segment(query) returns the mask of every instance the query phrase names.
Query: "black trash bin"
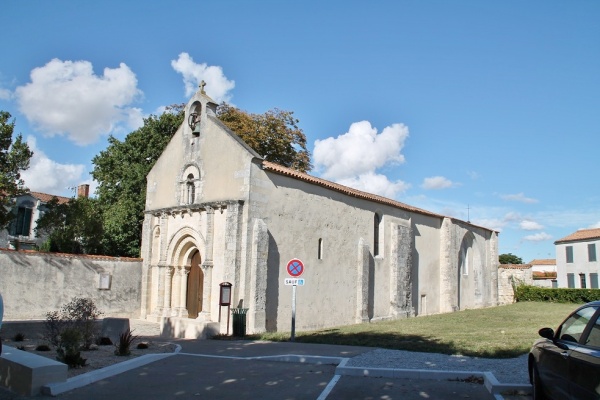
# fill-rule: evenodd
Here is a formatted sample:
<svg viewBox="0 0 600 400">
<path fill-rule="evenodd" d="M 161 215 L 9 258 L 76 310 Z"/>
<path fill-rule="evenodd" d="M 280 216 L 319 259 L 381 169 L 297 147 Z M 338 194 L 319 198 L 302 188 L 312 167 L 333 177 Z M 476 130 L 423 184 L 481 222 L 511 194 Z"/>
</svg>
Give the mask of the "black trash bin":
<svg viewBox="0 0 600 400">
<path fill-rule="evenodd" d="M 231 309 L 233 316 L 233 336 L 240 337 L 245 336 L 246 332 L 246 315 L 249 308 L 233 308 Z"/>
</svg>

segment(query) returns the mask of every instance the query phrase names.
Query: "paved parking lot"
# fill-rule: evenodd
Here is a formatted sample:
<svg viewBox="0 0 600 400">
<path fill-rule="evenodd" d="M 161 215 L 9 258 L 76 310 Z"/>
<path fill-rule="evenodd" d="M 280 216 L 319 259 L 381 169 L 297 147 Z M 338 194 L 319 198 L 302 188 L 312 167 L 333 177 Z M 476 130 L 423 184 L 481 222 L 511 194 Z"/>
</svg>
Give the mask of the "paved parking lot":
<svg viewBox="0 0 600 400">
<path fill-rule="evenodd" d="M 291 343 L 240 342 L 215 341 L 177 341 L 183 347 L 180 353 L 58 395 L 57 399 L 82 399 L 97 400 L 126 398 L 130 400 L 165 399 L 258 399 L 262 400 L 279 399 L 314 399 L 325 400 L 360 399 L 399 399 L 408 400 L 469 398 L 486 400 L 494 398 L 482 384 L 443 380 L 402 379 L 340 376 L 336 375 L 336 364 L 328 361 L 328 357 L 341 357 L 348 358 L 373 349 L 344 346 L 331 346 Z M 0 391 L 0 400 L 23 399 L 5 391 Z M 295 355 L 286 362 L 276 361 L 270 356 Z M 314 357 L 325 361 L 315 364 Z M 40 396 L 39 399 L 49 399 L 54 397 Z"/>
</svg>

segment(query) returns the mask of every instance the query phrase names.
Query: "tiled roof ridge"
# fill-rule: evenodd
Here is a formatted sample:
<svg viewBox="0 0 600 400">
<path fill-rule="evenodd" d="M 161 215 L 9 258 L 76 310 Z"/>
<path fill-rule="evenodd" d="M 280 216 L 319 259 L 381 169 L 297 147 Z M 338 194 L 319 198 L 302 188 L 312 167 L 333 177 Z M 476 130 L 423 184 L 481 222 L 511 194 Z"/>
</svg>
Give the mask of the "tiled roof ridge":
<svg viewBox="0 0 600 400">
<path fill-rule="evenodd" d="M 556 263 L 556 259 L 535 259 L 529 262 L 531 263 L 528 264 L 537 265 L 555 265 Z"/>
<path fill-rule="evenodd" d="M 263 169 L 276 173 L 311 183 L 355 197 L 373 201 L 399 208 L 407 211 L 411 211 L 430 216 L 441 218 L 447 218 L 446 216 L 422 209 L 394 200 L 381 196 L 355 189 L 304 173 L 263 159 L 262 163 Z M 476 226 L 468 222 L 462 221 L 452 217 L 447 217 L 451 219 L 467 223 L 471 225 Z M 491 230 L 490 228 L 480 227 L 484 229 Z"/>
<path fill-rule="evenodd" d="M 17 250 L 4 248 L 0 248 L 0 252 L 11 252 L 22 253 L 41 256 L 49 255 L 50 256 L 66 258 L 80 258 L 98 260 L 110 260 L 130 262 L 135 262 L 142 261 L 142 258 L 122 257 L 99 255 L 75 254 L 66 253 L 48 252 L 44 252 L 33 250 Z"/>
<path fill-rule="evenodd" d="M 67 203 L 70 199 L 70 198 L 62 196 L 55 195 L 39 192 L 31 191 L 26 193 L 31 195 L 44 202 L 48 202 L 54 198 L 57 198 L 60 204 Z"/>
<path fill-rule="evenodd" d="M 566 242 L 582 240 L 600 238 L 600 228 L 592 228 L 590 229 L 581 229 L 565 237 L 555 241 L 555 244 Z"/>
</svg>

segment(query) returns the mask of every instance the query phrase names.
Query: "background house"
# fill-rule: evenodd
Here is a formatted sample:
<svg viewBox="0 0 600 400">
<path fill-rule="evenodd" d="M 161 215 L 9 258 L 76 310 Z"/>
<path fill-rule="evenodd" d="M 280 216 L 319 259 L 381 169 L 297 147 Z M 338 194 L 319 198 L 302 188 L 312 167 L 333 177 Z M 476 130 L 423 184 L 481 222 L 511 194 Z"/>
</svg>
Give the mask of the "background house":
<svg viewBox="0 0 600 400">
<path fill-rule="evenodd" d="M 558 287 L 556 271 L 556 259 L 534 259 L 529 263 L 532 267 L 533 282 L 535 286 L 550 287 Z"/>
<path fill-rule="evenodd" d="M 555 242 L 557 259 L 556 258 L 557 277 L 558 287 L 577 288 L 599 288 L 598 275 L 600 271 L 600 266 L 597 255 L 597 248 L 600 243 L 600 229 L 581 229 Z"/>
<path fill-rule="evenodd" d="M 36 237 L 35 229 L 37 225 L 37 221 L 47 209 L 46 204 L 56 197 L 60 204 L 67 203 L 70 198 L 37 192 L 27 192 L 15 198 L 13 209 L 15 217 L 7 227 L 0 232 L 0 248 L 32 250 L 39 248 L 46 238 L 42 237 Z M 88 197 L 89 193 L 89 185 L 85 184 L 77 187 L 77 197 Z"/>
</svg>

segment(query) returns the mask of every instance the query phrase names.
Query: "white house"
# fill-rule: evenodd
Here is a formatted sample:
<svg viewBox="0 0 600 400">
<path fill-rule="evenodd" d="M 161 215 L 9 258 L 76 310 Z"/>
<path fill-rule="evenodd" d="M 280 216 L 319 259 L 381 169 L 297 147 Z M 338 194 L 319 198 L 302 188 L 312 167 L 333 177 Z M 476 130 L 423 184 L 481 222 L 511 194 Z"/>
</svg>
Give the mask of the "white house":
<svg viewBox="0 0 600 400">
<path fill-rule="evenodd" d="M 45 239 L 42 237 L 36 237 L 36 231 L 37 221 L 43 214 L 46 210 L 46 204 L 54 198 L 61 204 L 68 202 L 70 198 L 38 192 L 27 192 L 23 194 L 15 197 L 12 211 L 16 217 L 9 223 L 8 227 L 0 232 L 0 248 L 29 250 L 39 248 Z M 77 195 L 87 197 L 89 193 L 89 185 L 85 184 L 77 187 Z"/>
<path fill-rule="evenodd" d="M 599 288 L 598 274 L 600 273 L 600 263 L 597 254 L 597 249 L 600 243 L 600 229 L 581 229 L 555 242 L 556 250 L 556 256 L 557 278 L 558 286 L 564 288 Z"/>
</svg>

